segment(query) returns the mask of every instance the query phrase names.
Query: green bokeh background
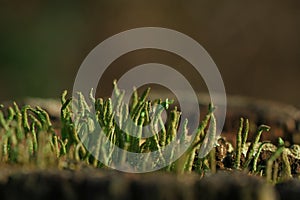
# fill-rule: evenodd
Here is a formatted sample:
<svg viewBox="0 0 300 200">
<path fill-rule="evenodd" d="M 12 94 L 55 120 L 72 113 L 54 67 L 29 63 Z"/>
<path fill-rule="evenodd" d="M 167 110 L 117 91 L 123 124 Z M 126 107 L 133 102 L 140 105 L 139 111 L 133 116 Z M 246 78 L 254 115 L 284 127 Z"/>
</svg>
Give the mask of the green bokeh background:
<svg viewBox="0 0 300 200">
<path fill-rule="evenodd" d="M 225 1 L 209 0 L 211 1 L 157 0 L 148 1 L 144 0 L 84 1 L 40 1 L 36 0 L 22 1 L 16 1 L 0 0 L 0 100 L 12 100 L 30 96 L 45 97 L 58 97 L 64 89 L 71 90 L 77 71 L 86 55 L 99 43 L 112 35 L 132 28 L 148 26 L 156 26 L 174 29 L 188 35 L 196 40 L 207 50 L 218 66 L 223 78 L 227 93 L 280 101 L 300 106 L 299 78 L 300 72 L 300 0 L 268 0 L 261 2 L 231 0 Z M 159 57 L 159 52 L 150 52 L 149 56 L 136 54 L 128 55 L 113 64 L 114 68 L 105 76 L 110 77 L 104 80 L 103 87 L 111 88 L 110 80 L 119 76 L 122 69 L 144 61 L 155 61 L 152 56 L 158 56 L 158 61 L 170 64 L 187 65 L 169 55 Z M 192 72 L 189 77 L 193 81 Z"/>
</svg>

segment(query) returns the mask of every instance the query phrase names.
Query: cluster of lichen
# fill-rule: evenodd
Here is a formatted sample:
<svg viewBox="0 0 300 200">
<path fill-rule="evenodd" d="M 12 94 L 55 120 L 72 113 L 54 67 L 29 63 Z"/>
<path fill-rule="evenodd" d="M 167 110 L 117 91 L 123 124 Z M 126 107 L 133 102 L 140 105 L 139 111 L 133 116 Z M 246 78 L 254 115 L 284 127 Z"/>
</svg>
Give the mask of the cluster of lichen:
<svg viewBox="0 0 300 200">
<path fill-rule="evenodd" d="M 123 103 L 124 92 L 118 89 L 115 83 L 114 88 L 114 103 L 110 98 L 105 100 L 101 98 L 95 99 L 92 94 L 88 100 L 80 93 L 75 97 L 67 97 L 67 92 L 63 93 L 61 99 L 61 124 L 59 129 L 54 129 L 49 116 L 47 112 L 38 106 L 34 108 L 28 105 L 21 108 L 15 103 L 10 107 L 1 106 L 0 113 L 0 163 L 27 165 L 44 168 L 50 167 L 73 168 L 68 163 L 72 162 L 100 168 L 105 168 L 113 160 L 118 160 L 122 163 L 127 159 L 122 155 L 116 155 L 112 154 L 115 145 L 124 150 L 137 153 L 159 151 L 174 140 L 184 143 L 191 134 L 187 127 L 188 121 L 181 118 L 181 113 L 176 109 L 170 110 L 169 106 L 172 102 L 168 100 L 163 101 L 159 99 L 154 101 L 148 100 L 149 88 L 140 97 L 135 90 L 130 106 Z M 216 172 L 215 147 L 217 139 L 216 134 L 216 121 L 213 106 L 209 106 L 208 113 L 194 132 L 194 138 L 186 152 L 176 161 L 161 170 L 182 173 L 194 171 L 201 174 L 209 171 Z M 246 144 L 249 130 L 249 122 L 241 119 L 240 127 L 237 134 L 234 169 L 247 170 L 256 174 L 261 171 L 257 167 L 257 159 L 265 143 L 258 144 L 262 131 L 268 131 L 269 127 L 262 125 L 258 129 L 255 139 L 245 153 L 245 162 L 241 163 L 241 156 Z M 266 176 L 270 181 L 274 162 L 284 151 L 284 145 L 280 142 L 278 148 L 271 157 L 266 167 Z M 142 127 L 149 124 L 153 132 L 158 128 L 152 125 L 157 123 L 161 131 L 148 138 L 142 140 Z M 126 123 L 130 118 L 137 127 L 137 137 L 127 134 L 133 129 Z M 161 114 L 164 109 L 168 110 L 168 123 L 164 124 Z M 108 151 L 100 151 L 104 147 L 112 150 L 103 155 L 97 155 Z M 204 157 L 200 155 L 200 149 L 208 154 Z M 183 127 L 179 130 L 180 120 L 184 120 Z M 86 144 L 93 149 L 94 153 L 90 152 L 90 148 L 86 149 Z M 104 159 L 104 163 L 97 160 L 99 156 Z M 97 123 L 101 126 L 101 130 L 95 128 Z M 153 160 L 153 166 L 157 165 L 157 161 Z M 75 114 L 72 106 L 77 108 Z M 289 177 L 288 166 L 285 166 Z M 165 160 L 161 156 L 159 160 Z M 162 105 L 156 108 L 155 105 Z"/>
<path fill-rule="evenodd" d="M 170 110 L 169 106 L 172 102 L 167 99 L 163 101 L 160 99 L 153 101 L 148 100 L 148 97 L 150 89 L 146 90 L 140 97 L 136 90 L 133 94 L 131 105 L 126 105 L 121 101 L 124 96 L 124 92 L 119 90 L 115 83 L 114 88 L 116 102 L 112 102 L 111 98 L 104 100 L 101 98 L 95 99 L 91 94 L 88 100 L 80 93 L 75 97 L 67 97 L 66 91 L 62 94 L 61 101 L 62 105 L 61 110 L 61 122 L 60 129 L 54 129 L 49 116 L 47 112 L 39 107 L 34 108 L 28 105 L 21 108 L 15 103 L 6 109 L 3 105 L 0 111 L 0 163 L 19 164 L 29 165 L 41 167 L 68 167 L 66 163 L 72 161 L 100 168 L 110 164 L 111 161 L 117 159 L 121 162 L 127 158 L 122 155 L 116 157 L 110 152 L 106 155 L 101 155 L 105 162 L 99 162 L 97 153 L 106 153 L 100 149 L 112 143 L 111 150 L 112 153 L 115 145 L 127 151 L 138 153 L 160 151 L 164 147 L 174 140 L 179 140 L 184 143 L 188 136 L 187 120 L 184 121 L 181 132 L 180 137 L 178 137 L 179 125 L 181 118 L 181 113 L 176 109 Z M 169 165 L 162 170 L 169 171 L 192 171 L 195 165 L 197 171 L 205 170 L 209 170 L 208 162 L 208 158 L 197 159 L 197 150 L 203 142 L 206 135 L 215 136 L 215 124 L 206 130 L 209 121 L 215 121 L 213 113 L 214 108 L 210 106 L 208 114 L 195 132 L 195 138 L 187 153 L 180 159 L 176 162 Z M 159 133 L 145 139 L 141 139 L 142 133 L 142 127 L 147 124 L 151 124 L 151 131 L 155 132 L 157 128 L 152 124 L 158 124 L 160 130 Z M 132 131 L 132 127 L 128 127 L 126 121 L 130 118 L 137 126 L 139 130 L 134 130 L 139 133 L 137 138 L 127 133 Z M 169 110 L 169 115 L 166 125 L 164 122 L 161 115 L 164 109 Z M 215 141 L 210 138 L 210 143 L 206 143 L 207 148 L 212 148 Z M 93 149 L 95 153 L 91 153 L 86 147 L 86 144 Z M 77 110 L 76 114 L 73 113 L 72 107 L 76 106 Z M 100 124 L 101 130 L 95 128 L 96 123 Z M 104 141 L 103 135 L 111 141 Z M 153 166 L 157 165 L 156 160 L 153 160 Z M 160 161 L 165 159 L 160 155 Z M 158 108 L 154 105 L 162 105 Z M 198 160 L 196 166 L 194 160 Z M 87 101 L 92 102 L 89 106 Z M 92 108 L 96 112 L 91 112 Z"/>
<path fill-rule="evenodd" d="M 114 152 L 116 146 L 126 151 L 142 154 L 149 152 L 158 152 L 158 158 L 152 160 L 151 165 L 153 168 L 166 160 L 161 151 L 174 140 L 181 144 L 183 144 L 189 140 L 188 121 L 184 120 L 180 131 L 179 126 L 181 118 L 181 113 L 176 107 L 171 111 L 169 105 L 173 103 L 167 99 L 164 101 L 160 99 L 152 101 L 148 100 L 150 89 L 145 90 L 140 97 L 135 89 L 130 105 L 123 103 L 124 91 L 119 90 L 115 82 L 114 85 L 114 99 L 109 98 L 105 100 L 101 98 L 95 99 L 91 93 L 89 100 L 93 107 L 89 106 L 83 95 L 79 92 L 76 99 L 66 98 L 67 92 L 63 93 L 62 98 L 61 120 L 62 124 L 61 135 L 63 141 L 66 141 L 66 151 L 72 150 L 75 154 L 75 159 L 97 167 L 111 166 L 113 161 L 117 161 L 119 165 L 123 165 L 126 161 L 126 154 L 118 154 Z M 202 158 L 197 158 L 197 149 L 205 142 L 206 149 L 212 148 L 215 143 L 216 127 L 215 118 L 213 114 L 214 107 L 209 106 L 208 113 L 197 129 L 193 132 L 195 136 L 191 146 L 188 150 L 186 154 L 177 161 L 173 163 L 162 163 L 166 167 L 161 170 L 181 172 L 190 171 L 194 169 L 198 171 L 209 170 L 210 167 L 206 165 L 208 157 Z M 142 139 L 144 125 L 148 125 L 153 136 Z M 165 124 L 162 118 L 162 114 L 163 110 L 169 110 L 167 122 Z M 129 167 L 144 171 L 144 165 L 139 166 L 135 164 Z M 173 153 L 167 155 L 168 159 L 172 159 Z M 70 106 L 76 107 L 76 115 Z M 142 159 L 146 161 L 148 158 L 146 153 Z M 128 133 L 135 131 L 136 137 Z M 102 129 L 96 129 L 98 123 Z M 208 142 L 203 141 L 208 137 Z M 198 165 L 194 164 L 197 159 Z M 110 151 L 101 150 L 105 148 Z M 128 122 L 133 122 L 134 126 Z M 100 156 L 102 161 L 98 161 Z M 208 124 L 211 124 L 207 130 Z"/>
<path fill-rule="evenodd" d="M 0 117 L 0 163 L 6 163 L 10 164 L 14 163 L 23 164 L 30 164 L 42 167 L 54 162 L 54 158 L 59 156 L 61 151 L 63 151 L 65 143 L 56 135 L 49 117 L 48 113 L 39 107 L 33 108 L 27 105 L 21 108 L 15 103 L 6 109 L 1 104 Z"/>
<path fill-rule="evenodd" d="M 268 141 L 259 142 L 261 135 L 263 131 L 269 131 L 271 127 L 264 125 L 259 126 L 255 135 L 255 139 L 250 144 L 246 144 L 248 138 L 249 126 L 249 121 L 242 118 L 240 120 L 240 124 L 236 139 L 235 157 L 234 168 L 236 169 L 248 171 L 253 174 L 264 175 L 266 176 L 267 181 L 275 183 L 279 181 L 288 179 L 292 177 L 290 164 L 288 156 L 290 149 L 285 147 L 284 141 L 280 138 L 278 138 L 278 145 L 276 146 Z M 266 165 L 262 166 L 258 166 L 257 162 L 261 153 L 265 149 L 266 149 L 272 153 L 266 162 Z M 278 161 L 279 157 L 281 160 L 282 169 L 279 178 L 279 168 Z M 243 152 L 244 154 L 245 160 L 241 166 L 241 156 Z M 270 145 L 272 148 L 264 148 Z M 299 145 L 293 145 L 295 147 Z M 292 153 L 289 154 L 292 155 Z"/>
</svg>

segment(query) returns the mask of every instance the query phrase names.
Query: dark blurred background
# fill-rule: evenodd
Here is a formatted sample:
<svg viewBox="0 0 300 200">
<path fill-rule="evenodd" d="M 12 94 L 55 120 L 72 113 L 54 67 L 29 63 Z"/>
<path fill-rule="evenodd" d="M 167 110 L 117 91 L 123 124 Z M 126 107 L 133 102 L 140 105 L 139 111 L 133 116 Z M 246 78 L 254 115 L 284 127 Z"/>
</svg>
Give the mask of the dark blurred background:
<svg viewBox="0 0 300 200">
<path fill-rule="evenodd" d="M 78 69 L 83 60 L 94 47 L 107 38 L 122 31 L 138 27 L 155 26 L 173 29 L 188 35 L 198 41 L 209 53 L 219 68 L 228 94 L 235 94 L 279 101 L 292 104 L 300 107 L 299 77 L 300 73 L 300 1 L 296 0 L 235 1 L 231 0 L 222 1 L 214 0 L 201 1 L 197 0 L 186 1 L 182 0 L 155 0 L 147 1 L 143 0 L 85 1 L 74 0 L 58 1 L 40 1 L 36 0 L 20 1 L 0 0 L 0 100 L 12 100 L 29 96 L 48 97 L 58 97 L 64 89 L 71 90 Z M 122 56 L 112 64 L 102 80 L 100 89 L 103 95 L 108 95 L 111 87 L 111 81 L 135 65 L 150 62 L 161 62 L 180 69 L 190 80 L 198 91 L 206 90 L 205 85 L 198 79 L 193 77 L 189 64 L 174 55 L 159 50 L 145 50 L 132 52 Z"/>
</svg>

